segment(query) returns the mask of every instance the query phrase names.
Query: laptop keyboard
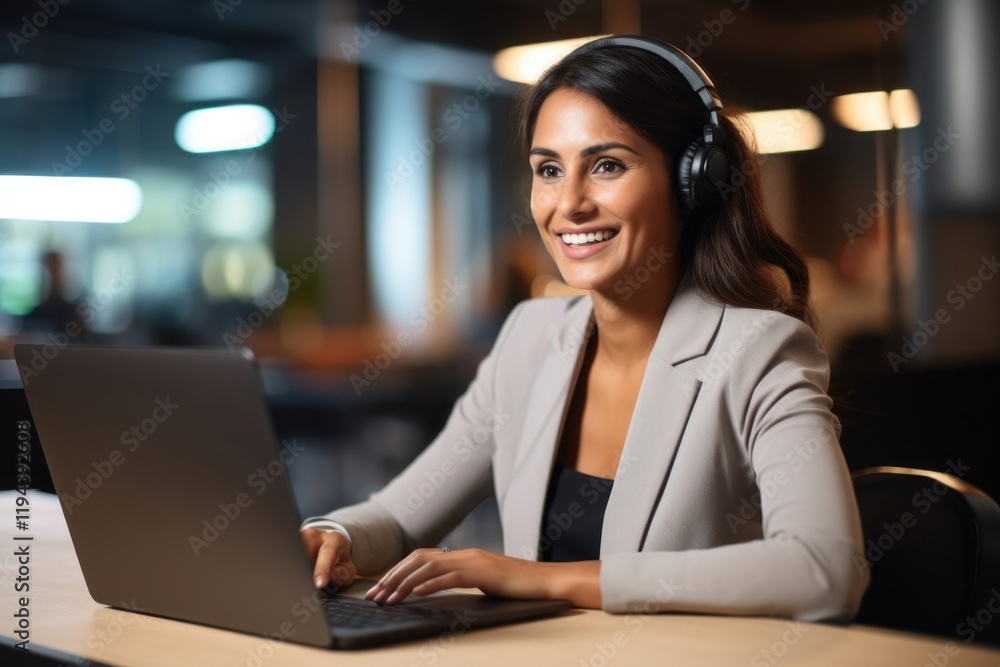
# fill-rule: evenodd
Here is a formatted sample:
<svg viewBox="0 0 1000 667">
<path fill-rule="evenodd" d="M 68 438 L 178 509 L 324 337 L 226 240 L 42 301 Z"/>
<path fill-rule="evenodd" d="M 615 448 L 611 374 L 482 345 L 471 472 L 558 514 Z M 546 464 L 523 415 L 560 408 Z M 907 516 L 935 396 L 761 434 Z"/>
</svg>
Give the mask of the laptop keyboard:
<svg viewBox="0 0 1000 667">
<path fill-rule="evenodd" d="M 383 606 L 367 600 L 345 597 L 335 597 L 324 600 L 325 610 L 333 628 L 369 628 L 408 624 L 416 622 L 424 623 L 437 621 L 445 625 L 454 619 L 454 611 L 406 605 L 400 606 Z"/>
</svg>

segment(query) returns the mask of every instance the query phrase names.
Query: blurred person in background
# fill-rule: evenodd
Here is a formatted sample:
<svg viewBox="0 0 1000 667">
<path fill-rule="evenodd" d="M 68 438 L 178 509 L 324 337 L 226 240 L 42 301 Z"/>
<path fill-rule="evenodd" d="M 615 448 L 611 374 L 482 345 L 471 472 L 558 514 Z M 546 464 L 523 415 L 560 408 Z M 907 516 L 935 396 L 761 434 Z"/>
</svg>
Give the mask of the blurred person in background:
<svg viewBox="0 0 1000 667">
<path fill-rule="evenodd" d="M 42 266 L 45 274 L 43 282 L 47 287 L 46 295 L 33 310 L 22 317 L 21 330 L 25 333 L 54 333 L 61 332 L 68 326 L 75 329 L 77 335 L 86 331 L 85 323 L 79 312 L 78 303 L 67 296 L 65 262 L 63 255 L 57 251 L 49 251 L 44 254 Z"/>
</svg>

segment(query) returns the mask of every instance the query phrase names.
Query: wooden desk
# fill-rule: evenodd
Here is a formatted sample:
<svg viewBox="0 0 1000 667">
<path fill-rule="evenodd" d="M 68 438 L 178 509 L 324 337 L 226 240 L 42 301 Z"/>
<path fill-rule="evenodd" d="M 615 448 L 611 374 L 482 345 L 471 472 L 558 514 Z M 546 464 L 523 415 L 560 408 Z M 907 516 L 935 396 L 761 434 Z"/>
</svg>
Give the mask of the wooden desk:
<svg viewBox="0 0 1000 667">
<path fill-rule="evenodd" d="M 30 646 L 42 646 L 116 665 L 170 666 L 300 666 L 340 664 L 402 667 L 440 665 L 568 665 L 574 667 L 651 664 L 772 666 L 776 665 L 892 665 L 897 666 L 1000 665 L 1000 652 L 944 640 L 856 625 L 842 627 L 771 619 L 678 614 L 614 615 L 592 610 L 574 610 L 550 619 L 480 630 L 456 637 L 440 637 L 358 652 L 334 652 L 106 608 L 90 599 L 57 499 L 49 494 L 30 492 L 31 520 L 28 533 L 14 530 L 14 492 L 0 492 L 0 515 L 5 516 L 0 534 L 0 596 L 2 600 L 0 635 L 13 638 L 12 615 L 17 605 L 14 587 L 18 566 L 14 553 L 15 535 L 32 534 L 30 569 Z"/>
</svg>

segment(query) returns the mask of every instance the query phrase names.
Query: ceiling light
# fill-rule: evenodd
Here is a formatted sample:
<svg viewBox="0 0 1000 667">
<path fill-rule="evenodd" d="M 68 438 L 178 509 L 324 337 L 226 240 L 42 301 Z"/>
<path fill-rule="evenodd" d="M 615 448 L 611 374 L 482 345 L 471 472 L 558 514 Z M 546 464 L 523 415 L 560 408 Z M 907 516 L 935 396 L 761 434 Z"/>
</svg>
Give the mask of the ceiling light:
<svg viewBox="0 0 1000 667">
<path fill-rule="evenodd" d="M 0 218 L 26 220 L 70 221 L 104 223 L 125 223 L 135 218 L 142 205 L 142 190 L 134 180 L 116 178 L 62 177 L 3 175 L 0 178 Z"/>
<path fill-rule="evenodd" d="M 601 36 L 591 36 L 579 38 L 511 47 L 499 51 L 493 58 L 493 67 L 497 74 L 505 79 L 522 83 L 532 84 L 536 82 L 542 73 L 574 49 Z"/>
<path fill-rule="evenodd" d="M 814 113 L 802 108 L 753 112 L 746 114 L 746 119 L 752 131 L 758 154 L 769 154 L 813 150 L 822 145 L 825 134 L 822 122 Z"/>
<path fill-rule="evenodd" d="M 877 91 L 838 96 L 832 100 L 831 112 L 836 121 L 849 129 L 862 132 L 914 127 L 920 123 L 920 112 L 918 100 L 911 89 L 899 89 L 891 92 Z"/>
<path fill-rule="evenodd" d="M 186 113 L 179 119 L 175 129 L 175 138 L 179 146 L 186 151 L 193 153 L 201 153 L 248 149 L 264 145 L 272 138 L 275 128 L 275 118 L 269 110 L 257 105 L 241 104 L 194 110 Z"/>
</svg>

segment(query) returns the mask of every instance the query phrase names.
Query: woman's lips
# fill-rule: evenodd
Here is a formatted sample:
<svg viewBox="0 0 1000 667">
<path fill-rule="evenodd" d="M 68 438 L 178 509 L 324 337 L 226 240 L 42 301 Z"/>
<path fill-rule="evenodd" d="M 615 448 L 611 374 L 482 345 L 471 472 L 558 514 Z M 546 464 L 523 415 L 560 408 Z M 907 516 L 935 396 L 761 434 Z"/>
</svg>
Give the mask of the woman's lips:
<svg viewBox="0 0 1000 667">
<path fill-rule="evenodd" d="M 604 249 L 618 235 L 618 230 L 606 229 L 595 232 L 563 234 L 558 235 L 565 256 L 571 259 L 583 259 L 591 256 Z"/>
</svg>

